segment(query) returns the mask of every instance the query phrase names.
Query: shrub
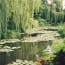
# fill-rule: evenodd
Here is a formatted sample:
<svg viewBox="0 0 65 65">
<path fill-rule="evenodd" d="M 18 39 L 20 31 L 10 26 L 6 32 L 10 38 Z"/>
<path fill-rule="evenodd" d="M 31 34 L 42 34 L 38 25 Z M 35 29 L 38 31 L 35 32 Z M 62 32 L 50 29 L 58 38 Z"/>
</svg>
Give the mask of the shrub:
<svg viewBox="0 0 65 65">
<path fill-rule="evenodd" d="M 58 39 L 54 41 L 53 40 L 52 48 L 54 55 L 54 59 L 53 57 L 52 64 L 55 65 L 65 65 L 65 39 Z"/>
<path fill-rule="evenodd" d="M 39 23 L 40 26 L 44 26 L 48 25 L 46 20 L 44 19 L 40 19 L 42 18 L 38 19 Z"/>
<path fill-rule="evenodd" d="M 12 38 L 10 39 L 18 38 L 19 37 L 19 33 L 14 30 L 8 30 L 7 33 L 7 38 Z"/>
<path fill-rule="evenodd" d="M 65 24 L 58 24 L 58 32 L 63 39 L 65 36 Z"/>
<path fill-rule="evenodd" d="M 62 48 L 60 51 L 56 53 L 56 57 L 54 57 L 53 64 L 56 65 L 65 65 L 65 53 Z"/>
</svg>

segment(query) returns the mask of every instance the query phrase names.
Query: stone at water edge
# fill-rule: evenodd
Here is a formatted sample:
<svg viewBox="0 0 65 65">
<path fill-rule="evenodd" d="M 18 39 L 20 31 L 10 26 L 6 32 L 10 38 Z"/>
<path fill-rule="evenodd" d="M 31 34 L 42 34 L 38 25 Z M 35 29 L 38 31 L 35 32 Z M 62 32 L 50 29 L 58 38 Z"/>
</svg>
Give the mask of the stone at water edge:
<svg viewBox="0 0 65 65">
<path fill-rule="evenodd" d="M 29 63 L 33 63 L 33 61 L 29 61 Z"/>
<path fill-rule="evenodd" d="M 27 65 L 29 62 L 28 60 L 24 60 L 24 61 Z"/>
<path fill-rule="evenodd" d="M 12 65 L 19 65 L 15 62 L 14 61 Z"/>
<path fill-rule="evenodd" d="M 16 63 L 23 63 L 23 60 L 18 59 L 17 58 Z"/>
<path fill-rule="evenodd" d="M 11 47 L 7 46 L 2 47 L 5 49 L 11 49 Z"/>
<path fill-rule="evenodd" d="M 12 47 L 12 49 L 16 49 L 16 47 Z"/>
</svg>

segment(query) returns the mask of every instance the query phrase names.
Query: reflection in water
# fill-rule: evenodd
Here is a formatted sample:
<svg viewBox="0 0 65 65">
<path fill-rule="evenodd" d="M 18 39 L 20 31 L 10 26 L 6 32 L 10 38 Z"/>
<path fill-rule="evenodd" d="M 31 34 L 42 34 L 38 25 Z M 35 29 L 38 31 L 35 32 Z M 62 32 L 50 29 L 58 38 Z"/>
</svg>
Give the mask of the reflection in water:
<svg viewBox="0 0 65 65">
<path fill-rule="evenodd" d="M 25 43 L 27 42 L 24 43 L 20 42 L 22 43 L 18 43 L 12 44 L 14 43 L 9 44 L 11 43 L 5 43 L 7 44 L 3 46 L 8 46 L 12 49 L 14 49 L 14 51 L 7 52 L 3 53 L 5 52 L 0 52 L 0 65 L 5 65 L 5 64 L 10 63 L 13 61 L 15 61 L 17 59 L 26 60 L 30 60 L 28 61 L 32 60 L 35 61 L 36 59 L 36 54 L 39 53 L 40 53 L 40 51 L 46 48 L 48 44 L 51 44 L 51 42 L 45 42 L 47 41 L 43 42 L 39 42 L 31 43 L 33 42 L 27 43 L 29 42 Z M 4 55 L 4 56 L 3 57 L 3 55 Z M 4 64 L 3 64 L 3 63 L 4 63 Z"/>
</svg>

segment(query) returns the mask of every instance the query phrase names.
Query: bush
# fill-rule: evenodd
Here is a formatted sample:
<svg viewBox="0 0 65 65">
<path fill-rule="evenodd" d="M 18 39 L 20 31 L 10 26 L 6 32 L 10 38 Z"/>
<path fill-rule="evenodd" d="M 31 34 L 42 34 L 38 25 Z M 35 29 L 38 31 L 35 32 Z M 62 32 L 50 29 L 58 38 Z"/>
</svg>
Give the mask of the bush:
<svg viewBox="0 0 65 65">
<path fill-rule="evenodd" d="M 53 41 L 52 46 L 53 53 L 59 52 L 64 46 L 64 40 L 62 39 L 58 40 L 60 39 L 57 39 Z"/>
<path fill-rule="evenodd" d="M 54 59 L 53 57 L 52 64 L 55 65 L 65 65 L 65 39 L 58 39 L 54 41 L 53 41 L 52 45 L 52 49 L 54 54 Z"/>
<path fill-rule="evenodd" d="M 65 24 L 58 24 L 58 32 L 63 39 L 65 36 Z"/>
<path fill-rule="evenodd" d="M 39 25 L 43 27 L 44 26 L 48 25 L 47 21 L 44 19 L 40 19 L 42 18 L 38 19 L 39 23 Z"/>
<path fill-rule="evenodd" d="M 19 37 L 19 33 L 14 30 L 8 30 L 7 33 L 7 38 L 12 38 L 10 39 L 18 38 Z"/>
<path fill-rule="evenodd" d="M 53 11 L 51 9 L 50 17 L 51 25 L 52 23 L 56 24 L 60 23 L 64 21 L 64 12 L 63 11 L 59 12 Z"/>
<path fill-rule="evenodd" d="M 54 58 L 53 63 L 55 65 L 65 65 L 65 53 L 62 48 L 60 51 L 56 53 L 56 57 Z"/>
</svg>

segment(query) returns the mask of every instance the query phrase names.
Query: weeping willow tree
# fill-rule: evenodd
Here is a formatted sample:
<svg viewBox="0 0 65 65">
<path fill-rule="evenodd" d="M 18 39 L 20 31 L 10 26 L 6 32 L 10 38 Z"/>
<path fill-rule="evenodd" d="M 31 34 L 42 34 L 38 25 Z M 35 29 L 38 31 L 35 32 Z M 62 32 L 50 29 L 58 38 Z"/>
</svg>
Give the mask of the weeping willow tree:
<svg viewBox="0 0 65 65">
<path fill-rule="evenodd" d="M 27 32 L 31 31 L 34 27 L 38 27 L 38 21 L 34 20 L 33 15 L 34 17 L 34 12 L 38 12 L 39 11 L 40 3 L 41 5 L 41 0 L 7 0 L 3 1 L 5 0 L 0 0 L 0 37 L 6 36 L 5 37 L 6 39 L 8 30 L 14 30 L 18 32 Z"/>
</svg>

